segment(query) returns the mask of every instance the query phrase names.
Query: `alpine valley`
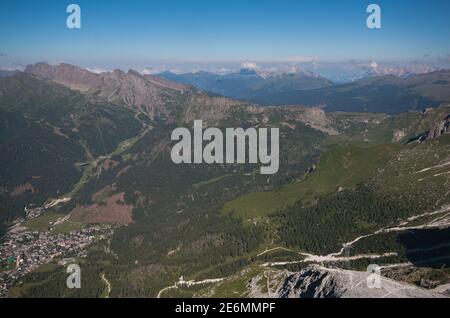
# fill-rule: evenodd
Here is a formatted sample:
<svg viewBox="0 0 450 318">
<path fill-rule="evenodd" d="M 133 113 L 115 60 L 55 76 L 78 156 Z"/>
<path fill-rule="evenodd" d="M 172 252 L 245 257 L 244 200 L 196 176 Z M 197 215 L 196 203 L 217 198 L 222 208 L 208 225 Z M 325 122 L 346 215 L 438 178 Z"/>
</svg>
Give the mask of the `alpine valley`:
<svg viewBox="0 0 450 318">
<path fill-rule="evenodd" d="M 2 72 L 0 86 L 0 297 L 448 297 L 450 293 L 450 71 L 437 71 L 401 78 L 394 75 L 369 76 L 346 84 L 335 84 L 324 78 L 301 70 L 277 75 L 262 75 L 248 69 L 228 76 L 207 73 L 143 75 L 133 70 L 94 73 L 74 65 L 37 63 L 22 71 Z M 217 127 L 224 132 L 227 127 L 260 128 L 279 128 L 280 163 L 278 173 L 271 175 L 259 174 L 259 164 L 174 164 L 171 159 L 172 131 L 181 126 L 193 131 L 194 120 L 202 120 L 204 128 Z M 74 263 L 82 268 L 81 289 L 67 289 L 66 265 Z M 374 263 L 381 274 L 380 288 L 371 288 L 368 282 L 374 274 L 366 269 Z"/>
</svg>

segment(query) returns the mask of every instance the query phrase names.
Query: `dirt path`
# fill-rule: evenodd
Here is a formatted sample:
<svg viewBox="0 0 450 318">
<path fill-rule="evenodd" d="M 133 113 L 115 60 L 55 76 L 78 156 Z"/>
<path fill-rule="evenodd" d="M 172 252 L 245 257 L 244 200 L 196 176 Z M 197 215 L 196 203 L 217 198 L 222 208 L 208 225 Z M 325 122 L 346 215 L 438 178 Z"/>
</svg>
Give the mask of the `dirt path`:
<svg viewBox="0 0 450 318">
<path fill-rule="evenodd" d="M 276 248 L 267 249 L 263 252 L 257 255 L 258 257 L 261 256 L 265 255 L 267 253 L 277 250 L 282 250 L 290 252 L 295 252 L 290 249 L 283 247 L 274 247 Z"/>
<path fill-rule="evenodd" d="M 105 274 L 106 273 L 102 273 L 101 276 L 102 281 L 106 284 L 107 288 L 107 293 L 105 297 L 103 298 L 109 298 L 110 294 L 111 294 L 112 288 L 110 282 L 106 279 Z"/>
<path fill-rule="evenodd" d="M 200 281 L 193 281 L 195 280 L 188 281 L 184 281 L 183 277 L 181 277 L 178 282 L 171 286 L 166 287 L 160 290 L 157 295 L 157 298 L 161 298 L 161 295 L 166 291 L 172 289 L 176 289 L 180 287 L 189 287 L 206 284 L 217 283 L 225 280 L 228 278 L 221 278 L 207 279 Z"/>
<path fill-rule="evenodd" d="M 277 266 L 281 266 L 293 264 L 299 264 L 309 262 L 322 263 L 326 262 L 349 261 L 364 259 L 377 259 L 397 255 L 396 253 L 372 254 L 363 254 L 351 256 L 342 256 L 346 250 L 362 239 L 385 233 L 400 232 L 417 229 L 427 229 L 447 227 L 450 226 L 449 213 L 438 217 L 422 225 L 412 226 L 408 227 L 407 225 L 411 222 L 424 217 L 445 213 L 450 211 L 450 205 L 445 205 L 440 209 L 432 212 L 426 213 L 408 218 L 406 221 L 399 223 L 403 226 L 390 227 L 386 227 L 369 234 L 362 235 L 349 242 L 344 243 L 343 246 L 339 252 L 333 253 L 326 255 L 317 255 L 299 252 L 298 254 L 305 258 L 301 260 L 280 262 L 270 262 L 262 264 L 263 267 Z M 273 250 L 282 249 L 289 250 L 281 247 L 277 247 L 265 251 L 257 256 L 263 255 L 268 252 Z"/>
</svg>

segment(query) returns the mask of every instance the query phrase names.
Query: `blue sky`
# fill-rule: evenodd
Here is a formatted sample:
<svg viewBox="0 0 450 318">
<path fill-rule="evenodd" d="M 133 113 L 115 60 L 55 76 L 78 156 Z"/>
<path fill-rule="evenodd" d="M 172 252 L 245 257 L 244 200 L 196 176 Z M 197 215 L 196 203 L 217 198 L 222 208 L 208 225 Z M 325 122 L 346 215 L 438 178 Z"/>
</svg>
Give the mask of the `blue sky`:
<svg viewBox="0 0 450 318">
<path fill-rule="evenodd" d="M 141 0 L 103 0 L 41 1 L 1 0 L 0 5 L 0 63 L 29 63 L 42 60 L 56 62 L 61 61 L 94 66 L 108 67 L 116 65 L 141 65 L 154 63 L 189 62 L 233 62 L 244 61 L 267 62 L 300 60 L 304 57 L 315 57 L 322 61 L 367 60 L 372 59 L 389 61 L 418 59 L 427 56 L 446 59 L 450 53 L 450 1 L 446 0 L 320 0 L 296 1 L 282 0 L 167 0 L 163 1 Z M 366 8 L 371 2 L 381 5 L 383 29 L 379 30 L 369 30 L 366 25 Z M 66 27 L 66 6 L 71 3 L 80 4 L 82 16 L 82 29 L 72 31 Z"/>
</svg>

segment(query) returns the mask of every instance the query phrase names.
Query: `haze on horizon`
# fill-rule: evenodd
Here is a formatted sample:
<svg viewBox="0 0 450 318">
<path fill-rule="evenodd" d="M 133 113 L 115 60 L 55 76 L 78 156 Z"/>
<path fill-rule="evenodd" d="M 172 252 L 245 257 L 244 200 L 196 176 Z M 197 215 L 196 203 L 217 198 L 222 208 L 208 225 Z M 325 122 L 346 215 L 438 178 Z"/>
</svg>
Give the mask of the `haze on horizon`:
<svg viewBox="0 0 450 318">
<path fill-rule="evenodd" d="M 450 2 L 445 0 L 377 1 L 342 0 L 308 1 L 288 0 L 236 1 L 173 0 L 167 1 L 94 1 L 78 0 L 72 2 L 80 5 L 82 14 L 82 28 L 77 30 L 67 29 L 65 22 L 67 17 L 66 8 L 69 3 L 49 0 L 37 1 L 20 0 L 16 1 L 3 1 L 0 5 L 0 68 L 22 68 L 27 64 L 44 61 L 54 64 L 64 62 L 75 64 L 98 71 L 116 68 L 144 70 L 148 68 L 154 71 L 171 70 L 185 71 L 207 69 L 218 72 L 237 69 L 245 62 L 268 68 L 284 65 L 298 65 L 316 68 L 319 63 L 332 67 L 336 64 L 352 61 L 373 61 L 398 64 L 405 63 L 430 63 L 442 67 L 449 67 L 450 39 Z M 382 30 L 369 30 L 366 25 L 367 14 L 366 9 L 370 3 L 378 3 L 382 9 Z"/>
</svg>

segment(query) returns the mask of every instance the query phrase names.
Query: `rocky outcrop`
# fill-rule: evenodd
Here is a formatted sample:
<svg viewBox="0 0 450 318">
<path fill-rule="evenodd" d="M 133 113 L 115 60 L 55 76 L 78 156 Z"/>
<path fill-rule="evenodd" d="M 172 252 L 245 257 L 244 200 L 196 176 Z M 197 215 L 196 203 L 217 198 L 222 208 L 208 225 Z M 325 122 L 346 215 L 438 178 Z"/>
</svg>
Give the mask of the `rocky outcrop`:
<svg viewBox="0 0 450 318">
<path fill-rule="evenodd" d="M 408 143 L 417 142 L 422 143 L 438 138 L 443 135 L 450 134 L 450 106 L 445 106 L 440 108 L 434 109 L 428 109 L 423 112 L 423 121 L 428 125 L 429 129 L 415 137 L 409 140 Z"/>
<path fill-rule="evenodd" d="M 284 280 L 274 296 L 281 298 L 383 298 L 435 298 L 446 297 L 442 294 L 417 287 L 413 285 L 395 281 L 381 276 L 376 276 L 379 280 L 379 284 L 373 284 L 374 274 L 369 273 L 338 269 L 331 269 L 316 265 L 313 265 L 301 271 L 289 275 Z"/>
<path fill-rule="evenodd" d="M 330 120 L 325 112 L 322 108 L 316 107 L 312 107 L 310 108 L 304 108 L 303 107 L 304 111 L 296 117 L 296 119 L 306 124 L 306 125 L 330 135 L 337 135 L 339 134 L 337 130 L 333 128 Z"/>
<path fill-rule="evenodd" d="M 345 287 L 340 285 L 336 279 L 326 271 L 312 267 L 297 273 L 293 274 L 287 277 L 282 286 L 278 292 L 278 297 L 283 298 L 333 298 L 340 297 L 345 291 Z"/>
<path fill-rule="evenodd" d="M 450 133 L 450 114 L 449 114 L 436 123 L 426 134 L 425 136 L 425 140 L 429 140 L 437 138 L 445 134 L 446 134 Z"/>
</svg>

